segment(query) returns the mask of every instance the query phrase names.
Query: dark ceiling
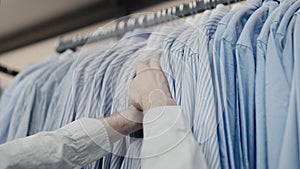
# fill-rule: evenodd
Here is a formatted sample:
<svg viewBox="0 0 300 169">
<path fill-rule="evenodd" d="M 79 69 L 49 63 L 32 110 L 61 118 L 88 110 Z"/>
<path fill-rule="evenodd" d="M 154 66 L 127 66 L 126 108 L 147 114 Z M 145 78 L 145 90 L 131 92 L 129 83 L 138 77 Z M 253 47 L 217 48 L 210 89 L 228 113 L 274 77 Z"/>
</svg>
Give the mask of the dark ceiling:
<svg viewBox="0 0 300 169">
<path fill-rule="evenodd" d="M 108 0 L 76 0 L 79 4 L 69 4 L 65 2 L 60 4 L 61 0 L 22 0 L 24 9 L 21 4 L 17 6 L 20 0 L 1 0 L 1 7 L 0 13 L 4 19 L 0 19 L 0 53 L 2 53 L 40 41 L 52 37 L 68 32 L 102 21 L 119 17 L 130 14 L 135 11 L 162 2 L 162 0 Z M 31 18 L 38 18 L 35 22 L 29 18 L 26 19 L 9 17 L 8 15 L 20 12 L 20 11 L 24 12 L 23 16 L 31 14 Z M 45 1 L 51 4 L 43 3 L 37 6 L 31 3 L 35 2 L 38 3 Z M 57 6 L 52 6 L 53 10 L 58 12 L 50 12 L 50 6 L 55 2 Z M 27 4 L 27 6 L 31 7 L 30 10 L 24 8 Z M 3 28 L 8 28 L 1 32 L 1 24 Z M 16 2 L 10 6 L 8 2 Z M 15 23 L 10 25 L 6 23 Z M 42 16 L 43 13 L 46 16 Z M 23 25 L 19 24 L 23 22 Z M 38 16 L 35 15 L 36 12 Z M 52 17 L 47 17 L 51 15 Z"/>
</svg>

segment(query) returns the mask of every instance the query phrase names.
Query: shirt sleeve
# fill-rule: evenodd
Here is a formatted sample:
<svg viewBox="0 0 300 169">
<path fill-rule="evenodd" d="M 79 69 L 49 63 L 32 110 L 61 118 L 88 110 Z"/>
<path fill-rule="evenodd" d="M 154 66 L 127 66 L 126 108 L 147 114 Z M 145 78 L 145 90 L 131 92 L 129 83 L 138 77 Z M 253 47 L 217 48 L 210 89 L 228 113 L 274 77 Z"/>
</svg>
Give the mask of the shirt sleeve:
<svg viewBox="0 0 300 169">
<path fill-rule="evenodd" d="M 144 117 L 144 134 L 143 145 L 141 154 L 142 164 L 141 162 L 142 169 L 165 168 L 180 169 L 184 168 L 195 169 L 207 169 L 206 161 L 199 147 L 192 134 L 190 129 L 186 123 L 182 114 L 179 106 L 167 106 L 155 108 L 146 113 Z"/>
<path fill-rule="evenodd" d="M 7 169 L 12 168 L 16 169 L 39 168 L 44 169 L 49 168 L 65 168 L 67 169 L 80 168 L 95 160 L 99 159 L 108 153 L 111 149 L 107 132 L 102 122 L 96 119 L 82 118 L 52 132 L 43 132 L 24 138 L 13 141 L 0 145 L 0 168 Z"/>
</svg>

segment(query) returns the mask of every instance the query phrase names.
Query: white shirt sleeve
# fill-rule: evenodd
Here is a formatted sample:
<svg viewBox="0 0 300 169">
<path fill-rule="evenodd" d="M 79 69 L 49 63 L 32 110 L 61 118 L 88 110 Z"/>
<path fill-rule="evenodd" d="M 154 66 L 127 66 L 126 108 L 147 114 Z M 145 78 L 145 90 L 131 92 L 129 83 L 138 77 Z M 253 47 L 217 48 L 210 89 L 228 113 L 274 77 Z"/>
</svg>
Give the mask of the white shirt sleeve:
<svg viewBox="0 0 300 169">
<path fill-rule="evenodd" d="M 141 154 L 142 162 L 142 169 L 157 169 L 165 168 L 180 169 L 184 168 L 189 169 L 207 169 L 205 159 L 187 124 L 186 124 L 181 112 L 180 106 L 167 106 L 155 108 L 146 113 L 144 117 L 144 136 L 142 150 Z"/>
<path fill-rule="evenodd" d="M 53 132 L 43 132 L 24 138 L 13 141 L 0 145 L 0 169 L 7 169 L 11 168 L 16 169 L 22 168 L 23 169 L 36 168 L 45 169 L 60 168 L 69 169 L 80 168 L 86 165 L 90 162 L 99 159 L 108 153 L 111 149 L 107 132 L 103 124 L 100 120 L 84 118 L 73 122 Z"/>
<path fill-rule="evenodd" d="M 84 118 L 73 122 L 53 132 L 42 132 L 37 134 L 0 145 L 0 169 L 7 169 L 11 168 L 16 169 L 25 169 L 38 168 L 43 169 L 62 168 L 67 169 L 80 168 L 95 160 L 99 159 L 107 154 L 111 151 L 110 143 L 106 129 L 100 120 Z M 167 106 L 153 109 L 146 113 L 144 119 L 144 136 L 141 156 L 142 160 L 142 169 L 165 168 L 180 169 L 184 168 L 191 169 L 207 169 L 205 160 L 190 130 L 184 122 L 179 106 Z"/>
</svg>

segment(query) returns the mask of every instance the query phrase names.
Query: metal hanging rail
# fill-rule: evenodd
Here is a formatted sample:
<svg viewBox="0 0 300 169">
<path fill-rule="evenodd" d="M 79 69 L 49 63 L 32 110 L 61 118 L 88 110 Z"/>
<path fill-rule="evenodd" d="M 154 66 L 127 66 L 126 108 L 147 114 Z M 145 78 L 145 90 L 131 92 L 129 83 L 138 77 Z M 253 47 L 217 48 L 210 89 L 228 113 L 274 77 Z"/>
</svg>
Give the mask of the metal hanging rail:
<svg viewBox="0 0 300 169">
<path fill-rule="evenodd" d="M 125 17 L 111 24 L 103 29 L 99 29 L 98 31 L 92 32 L 85 34 L 78 35 L 70 40 L 60 41 L 56 48 L 57 53 L 61 53 L 69 49 L 71 49 L 75 51 L 78 47 L 95 42 L 110 38 L 117 37 L 124 35 L 126 32 L 131 31 L 138 28 L 144 28 L 171 21 L 176 19 L 185 17 L 193 15 L 204 11 L 208 9 L 214 9 L 218 4 L 222 4 L 226 5 L 238 2 L 243 0 L 200 0 L 194 1 L 165 9 L 153 13 L 149 13 L 144 15 L 139 15 L 138 17 L 130 16 Z"/>
<path fill-rule="evenodd" d="M 16 76 L 19 72 L 15 70 L 10 69 L 6 67 L 0 65 L 0 72 L 13 76 Z"/>
</svg>

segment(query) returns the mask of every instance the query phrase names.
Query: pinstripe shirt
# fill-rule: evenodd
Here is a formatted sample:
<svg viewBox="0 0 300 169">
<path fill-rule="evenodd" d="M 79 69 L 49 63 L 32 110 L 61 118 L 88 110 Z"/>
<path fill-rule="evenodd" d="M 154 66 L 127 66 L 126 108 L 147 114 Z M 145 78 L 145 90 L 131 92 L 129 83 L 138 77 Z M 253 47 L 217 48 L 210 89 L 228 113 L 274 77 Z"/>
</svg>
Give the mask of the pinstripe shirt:
<svg viewBox="0 0 300 169">
<path fill-rule="evenodd" d="M 165 38 L 165 33 L 169 31 L 167 28 L 164 34 L 164 31 L 156 33 L 157 32 L 151 32 L 151 35 L 147 41 L 147 45 L 139 50 L 132 54 L 132 56 L 128 58 L 120 69 L 121 74 L 120 72 L 115 80 L 117 80 L 114 94 L 112 102 L 112 106 L 111 113 L 117 112 L 122 110 L 126 108 L 129 104 L 127 94 L 127 90 L 128 80 L 134 76 L 134 70 L 133 63 L 139 60 L 144 60 L 148 59 L 156 53 L 161 50 L 159 45 L 162 38 Z M 105 158 L 106 161 L 105 168 L 116 168 L 120 167 L 125 169 L 130 168 L 140 168 L 140 158 L 132 158 L 135 157 L 139 157 L 141 141 L 141 139 L 137 139 L 129 137 L 126 137 L 114 144 L 113 152 L 117 154 L 124 154 L 124 159 L 118 156 L 114 155 Z M 140 135 L 137 133 L 130 136 L 136 135 Z"/>
<path fill-rule="evenodd" d="M 217 132 L 217 127 L 221 116 L 216 108 L 215 95 L 213 87 L 212 73 L 210 61 L 212 56 L 210 50 L 212 50 L 210 41 L 213 37 L 219 21 L 229 12 L 228 8 L 222 5 L 218 5 L 216 9 L 212 11 L 210 18 L 204 24 L 200 25 L 200 31 L 199 36 L 195 44 L 197 44 L 195 49 L 199 52 L 199 57 L 197 66 L 195 74 L 197 75 L 195 104 L 195 113 L 193 118 L 194 120 L 193 124 L 194 124 L 193 132 L 203 152 L 208 164 L 209 168 L 221 168 L 220 159 L 219 148 L 219 144 Z"/>
<path fill-rule="evenodd" d="M 116 79 L 113 77 L 121 70 L 116 68 L 122 65 L 122 62 L 126 60 L 126 57 L 129 57 L 134 51 L 139 49 L 143 43 L 139 43 L 145 41 L 145 38 L 137 37 L 132 37 L 129 41 L 125 39 L 120 41 L 115 45 L 102 52 L 101 54 L 94 56 L 95 58 L 93 62 L 89 64 L 84 73 L 81 87 L 81 91 L 78 95 L 81 97 L 77 101 L 78 106 L 75 109 L 76 118 L 85 117 L 89 117 L 98 118 L 106 116 L 110 114 L 111 102 L 109 102 L 109 105 L 105 104 L 105 100 L 111 98 L 110 94 L 104 93 L 103 92 L 104 96 L 101 95 L 102 89 L 105 88 L 106 92 L 111 91 L 111 89 L 106 89 L 108 85 L 113 85 Z M 94 168 L 102 164 L 98 161 L 88 165 L 87 168 Z M 104 110 L 104 105 L 107 111 L 99 111 Z M 137 45 L 131 45 L 135 43 Z M 109 73 L 112 76 L 108 76 Z"/>
</svg>

